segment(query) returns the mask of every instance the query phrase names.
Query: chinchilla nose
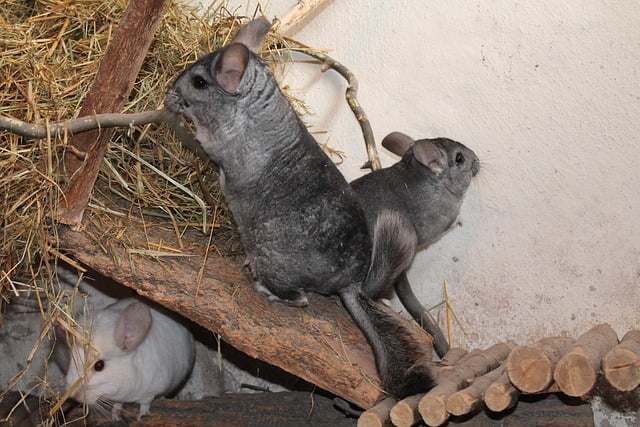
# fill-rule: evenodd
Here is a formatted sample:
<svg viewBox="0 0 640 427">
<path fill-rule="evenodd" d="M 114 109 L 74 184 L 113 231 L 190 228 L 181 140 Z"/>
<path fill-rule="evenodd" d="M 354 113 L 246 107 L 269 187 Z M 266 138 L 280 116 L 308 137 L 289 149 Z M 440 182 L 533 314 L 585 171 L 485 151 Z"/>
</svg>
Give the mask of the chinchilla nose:
<svg viewBox="0 0 640 427">
<path fill-rule="evenodd" d="M 473 161 L 471 169 L 472 171 L 472 176 L 476 176 L 479 172 L 481 167 L 481 163 L 480 163 L 479 159 L 475 158 Z"/>
<path fill-rule="evenodd" d="M 170 87 L 165 96 L 165 106 L 171 111 L 175 113 L 182 113 L 185 109 L 189 107 L 189 103 L 183 98 L 180 90 L 175 87 Z"/>
</svg>

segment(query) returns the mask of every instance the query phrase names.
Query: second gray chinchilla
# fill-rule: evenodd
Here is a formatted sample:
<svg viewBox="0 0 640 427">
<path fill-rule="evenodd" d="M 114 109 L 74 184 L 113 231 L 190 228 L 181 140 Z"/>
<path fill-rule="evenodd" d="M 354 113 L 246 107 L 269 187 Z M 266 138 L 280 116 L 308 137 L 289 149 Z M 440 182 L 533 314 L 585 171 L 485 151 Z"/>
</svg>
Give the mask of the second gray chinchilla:
<svg viewBox="0 0 640 427">
<path fill-rule="evenodd" d="M 431 360 L 433 348 L 425 342 L 418 341 L 404 323 L 366 295 L 362 288 L 390 287 L 401 272 L 408 268 L 415 250 L 415 235 L 403 232 L 409 228 L 396 213 L 381 212 L 370 234 L 364 214 L 355 194 L 340 172 L 309 133 L 279 88 L 268 66 L 256 53 L 271 25 L 264 19 L 257 19 L 242 27 L 229 45 L 199 59 L 182 73 L 167 92 L 165 103 L 170 110 L 187 115 L 196 125 L 196 138 L 206 153 L 220 167 L 220 184 L 237 224 L 257 289 L 268 295 L 270 299 L 300 306 L 308 304 L 305 292 L 310 291 L 326 295 L 337 294 L 371 345 L 384 389 L 398 398 L 429 390 L 434 381 L 430 366 L 422 364 L 414 366 L 418 361 Z"/>
<path fill-rule="evenodd" d="M 351 185 L 360 198 L 368 222 L 372 227 L 381 212 L 389 210 L 397 212 L 412 226 L 409 232 L 416 236 L 418 250 L 427 247 L 439 239 L 454 223 L 458 216 L 463 199 L 472 179 L 479 171 L 480 163 L 475 153 L 461 143 L 445 138 L 415 140 L 401 132 L 394 132 L 383 138 L 382 145 L 388 150 L 402 157 L 400 161 L 390 167 L 367 174 L 353 181 Z M 441 357 L 448 349 L 448 344 L 438 325 L 430 316 L 414 295 L 404 271 L 396 282 L 396 292 L 401 302 L 418 323 L 423 325 L 434 338 L 434 348 Z M 364 289 L 371 298 L 380 298 L 387 289 Z"/>
</svg>

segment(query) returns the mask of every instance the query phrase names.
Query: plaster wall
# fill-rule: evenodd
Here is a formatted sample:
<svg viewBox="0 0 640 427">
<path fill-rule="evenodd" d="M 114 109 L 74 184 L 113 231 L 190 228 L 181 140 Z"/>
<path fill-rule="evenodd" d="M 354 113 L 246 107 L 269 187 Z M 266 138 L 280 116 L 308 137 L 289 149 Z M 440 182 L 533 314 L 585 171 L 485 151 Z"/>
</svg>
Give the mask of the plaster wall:
<svg viewBox="0 0 640 427">
<path fill-rule="evenodd" d="M 443 281 L 448 281 L 450 302 L 468 337 L 454 324 L 454 343 L 472 348 L 488 346 L 503 339 L 523 344 L 546 336 L 567 335 L 576 337 L 597 323 L 608 322 L 620 335 L 640 325 L 640 35 L 640 5 L 630 1 L 605 1 L 474 2 L 455 0 L 425 2 L 421 0 L 377 1 L 354 0 L 347 2 L 331 1 L 293 35 L 308 46 L 331 49 L 330 55 L 348 66 L 360 80 L 359 99 L 369 117 L 378 143 L 389 132 L 399 130 L 416 137 L 446 136 L 463 142 L 477 153 L 484 167 L 468 192 L 461 214 L 461 224 L 417 257 L 408 275 L 423 303 L 430 307 L 444 300 Z M 315 115 L 304 118 L 318 134 L 317 139 L 346 154 L 340 168 L 349 180 L 359 177 L 366 156 L 359 127 L 343 99 L 346 83 L 334 72 L 321 73 L 318 66 L 299 63 L 288 67 L 283 81 L 302 96 Z M 264 10 L 268 19 L 282 15 L 297 2 L 290 0 L 272 0 Z M 253 14 L 255 2 L 236 1 L 239 13 Z M 398 159 L 379 147 L 383 165 L 388 166 Z"/>
</svg>

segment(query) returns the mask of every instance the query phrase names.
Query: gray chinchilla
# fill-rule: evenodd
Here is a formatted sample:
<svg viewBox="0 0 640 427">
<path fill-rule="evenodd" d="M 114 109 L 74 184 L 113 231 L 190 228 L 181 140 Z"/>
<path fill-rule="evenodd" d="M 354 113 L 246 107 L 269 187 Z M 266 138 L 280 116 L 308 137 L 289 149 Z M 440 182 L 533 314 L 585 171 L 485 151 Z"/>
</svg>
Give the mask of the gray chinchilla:
<svg viewBox="0 0 640 427">
<path fill-rule="evenodd" d="M 373 350 L 383 387 L 394 396 L 401 397 L 428 390 L 434 383 L 430 368 L 410 369 L 417 361 L 431 360 L 432 349 L 424 343 L 415 341 L 401 321 L 390 315 L 363 292 L 363 288 L 381 288 L 392 285 L 399 274 L 408 268 L 415 250 L 415 233 L 405 233 L 408 227 L 400 216 L 392 212 L 382 212 L 378 217 L 370 235 L 364 214 L 353 191 L 342 175 L 306 129 L 280 90 L 267 65 L 256 53 L 271 25 L 264 19 L 257 19 L 242 27 L 229 45 L 201 58 L 183 72 L 167 92 L 165 103 L 170 110 L 187 115 L 196 125 L 196 137 L 206 153 L 220 167 L 220 183 L 239 230 L 257 289 L 278 300 L 294 305 L 307 305 L 305 290 L 327 295 L 337 294 L 368 340 Z"/>
<path fill-rule="evenodd" d="M 427 247 L 439 239 L 451 226 L 458 216 L 465 193 L 472 179 L 479 171 L 480 163 L 474 152 L 458 142 L 446 138 L 424 139 L 416 141 L 401 132 L 393 132 L 383 139 L 382 146 L 403 158 L 390 167 L 367 174 L 353 181 L 351 186 L 358 196 L 365 211 L 368 222 L 372 228 L 380 213 L 390 211 L 396 212 L 411 226 L 404 232 L 415 235 L 418 249 Z M 441 357 L 449 347 L 437 324 L 430 317 L 413 293 L 403 271 L 396 283 L 396 291 L 401 301 L 418 323 L 426 325 L 426 329 L 434 336 L 434 347 Z M 384 287 L 364 288 L 367 295 L 373 298 L 380 298 L 388 289 Z"/>
</svg>

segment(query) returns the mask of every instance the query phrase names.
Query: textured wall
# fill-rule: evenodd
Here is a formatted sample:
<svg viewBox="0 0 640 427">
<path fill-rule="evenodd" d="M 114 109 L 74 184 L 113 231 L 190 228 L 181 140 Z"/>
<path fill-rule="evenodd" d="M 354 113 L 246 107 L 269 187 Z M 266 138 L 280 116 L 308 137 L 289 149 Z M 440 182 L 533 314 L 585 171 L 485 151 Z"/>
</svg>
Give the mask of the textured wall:
<svg viewBox="0 0 640 427">
<path fill-rule="evenodd" d="M 461 214 L 462 224 L 417 258 L 409 276 L 426 306 L 443 300 L 443 281 L 448 280 L 451 302 L 469 335 L 470 347 L 486 346 L 504 338 L 523 343 L 545 336 L 564 334 L 577 336 L 598 322 L 609 322 L 620 334 L 640 325 L 640 121 L 640 9 L 634 2 L 580 1 L 555 2 L 381 1 L 332 1 L 294 36 L 310 46 L 332 48 L 331 55 L 351 68 L 360 80 L 359 99 L 369 116 L 378 141 L 390 131 L 399 130 L 416 137 L 447 136 L 461 141 L 476 151 L 485 166 L 470 189 Z M 348 156 L 340 168 L 350 180 L 360 175 L 365 156 L 359 128 L 343 100 L 344 80 L 332 71 L 322 75 L 318 67 L 299 64 L 289 67 L 284 82 L 299 91 L 316 115 L 305 119 L 315 130 L 328 132 L 317 137 Z M 268 18 L 281 15 L 296 1 L 273 0 L 265 12 Z M 381 149 L 383 163 L 388 166 L 396 160 Z"/>
</svg>

